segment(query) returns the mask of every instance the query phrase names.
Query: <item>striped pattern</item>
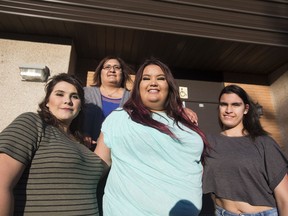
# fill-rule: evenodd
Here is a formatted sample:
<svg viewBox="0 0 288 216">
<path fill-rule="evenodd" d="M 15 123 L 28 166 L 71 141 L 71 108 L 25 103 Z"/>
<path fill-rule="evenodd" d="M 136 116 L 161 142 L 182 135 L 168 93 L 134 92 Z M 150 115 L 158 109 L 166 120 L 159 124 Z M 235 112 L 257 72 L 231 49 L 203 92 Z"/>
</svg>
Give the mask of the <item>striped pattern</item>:
<svg viewBox="0 0 288 216">
<path fill-rule="evenodd" d="M 33 113 L 26 113 L 21 115 L 6 128 L 0 135 L 0 152 L 4 152 L 19 161 L 25 164 L 26 168 L 14 191 L 15 199 L 15 211 L 14 215 L 92 215 L 98 215 L 98 210 L 96 194 L 97 184 L 102 173 L 103 168 L 100 158 L 84 146 L 76 142 L 72 141 L 64 134 L 56 128 L 49 125 L 44 125 L 38 115 Z"/>
</svg>

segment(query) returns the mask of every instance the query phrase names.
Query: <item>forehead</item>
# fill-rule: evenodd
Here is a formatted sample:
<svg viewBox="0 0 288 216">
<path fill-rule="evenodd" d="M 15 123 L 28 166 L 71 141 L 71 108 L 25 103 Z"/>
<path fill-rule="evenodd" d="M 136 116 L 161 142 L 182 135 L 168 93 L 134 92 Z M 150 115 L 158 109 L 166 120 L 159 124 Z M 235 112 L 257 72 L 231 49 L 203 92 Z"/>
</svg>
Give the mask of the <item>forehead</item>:
<svg viewBox="0 0 288 216">
<path fill-rule="evenodd" d="M 145 67 L 143 73 L 143 75 L 163 75 L 161 74 L 165 75 L 161 68 L 157 65 L 149 65 Z"/>
<path fill-rule="evenodd" d="M 232 102 L 236 103 L 235 102 L 239 103 L 243 103 L 243 101 L 237 94 L 233 93 L 225 93 L 220 97 L 220 101 L 222 102 L 226 101 L 224 102 L 229 102 L 234 103 Z"/>
<path fill-rule="evenodd" d="M 120 65 L 120 62 L 116 59 L 110 59 L 105 62 L 104 61 L 104 65 Z"/>
<path fill-rule="evenodd" d="M 54 86 L 53 91 L 55 91 L 59 90 L 64 91 L 77 92 L 77 90 L 75 86 L 65 81 L 61 81 L 59 82 Z"/>
</svg>

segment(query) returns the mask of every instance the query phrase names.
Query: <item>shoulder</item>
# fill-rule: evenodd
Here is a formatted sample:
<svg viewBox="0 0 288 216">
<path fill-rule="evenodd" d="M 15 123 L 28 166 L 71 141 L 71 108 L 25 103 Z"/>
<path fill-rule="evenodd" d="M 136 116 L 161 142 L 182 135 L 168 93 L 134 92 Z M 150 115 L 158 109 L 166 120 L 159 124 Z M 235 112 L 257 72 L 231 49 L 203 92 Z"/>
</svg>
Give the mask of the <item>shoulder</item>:
<svg viewBox="0 0 288 216">
<path fill-rule="evenodd" d="M 120 107 L 116 109 L 111 112 L 105 119 L 103 124 L 105 125 L 109 124 L 110 125 L 114 125 L 119 123 L 123 124 L 123 121 L 125 121 L 125 119 L 128 119 L 129 115 L 123 108 Z"/>
<path fill-rule="evenodd" d="M 129 98 L 131 93 L 128 89 L 124 89 L 123 98 L 125 98 L 127 101 L 128 99 Z"/>
<path fill-rule="evenodd" d="M 106 119 L 110 119 L 119 118 L 126 116 L 130 116 L 129 115 L 122 107 L 119 107 L 117 108 L 110 113 L 106 118 Z"/>
<path fill-rule="evenodd" d="M 37 113 L 28 112 L 26 113 L 21 114 L 12 121 L 12 122 L 0 133 L 8 135 L 13 135 L 14 139 L 14 141 L 17 140 L 15 139 L 20 140 L 24 139 L 23 135 L 25 135 L 25 140 L 26 139 L 29 140 L 37 139 L 38 135 L 42 134 L 43 131 L 45 127 L 45 124 Z"/>
<path fill-rule="evenodd" d="M 20 121 L 33 122 L 35 123 L 42 122 L 42 120 L 38 114 L 33 112 L 26 112 L 21 114 L 17 117 L 16 117 L 15 121 Z"/>
<path fill-rule="evenodd" d="M 123 129 L 124 125 L 126 126 L 124 127 L 128 126 L 127 121 L 129 119 L 129 115 L 125 110 L 121 108 L 117 108 L 108 115 L 105 119 L 102 125 L 101 129 L 102 133 L 103 131 L 105 132 L 106 130 L 111 132 L 113 129 L 118 130 Z"/>
<path fill-rule="evenodd" d="M 267 135 L 264 135 L 256 137 L 256 140 L 263 142 L 267 141 L 268 142 L 276 142 L 271 136 Z"/>
<path fill-rule="evenodd" d="M 101 104 L 101 95 L 99 87 L 93 86 L 88 86 L 90 87 L 86 87 L 82 88 L 84 89 L 85 102 L 87 103 L 91 103 L 99 105 Z"/>
<path fill-rule="evenodd" d="M 209 133 L 207 134 L 206 135 L 207 140 L 210 144 L 210 142 L 214 142 L 221 139 L 222 138 L 226 138 L 219 133 Z"/>
<path fill-rule="evenodd" d="M 124 91 L 124 95 L 130 95 L 131 91 L 125 88 Z"/>
<path fill-rule="evenodd" d="M 261 136 L 257 136 L 255 140 L 256 144 L 260 145 L 265 149 L 273 148 L 277 148 L 277 149 L 281 147 L 278 144 L 271 136 L 267 135 L 263 135 Z"/>
<path fill-rule="evenodd" d="M 42 130 L 45 124 L 45 123 L 41 118 L 38 113 L 30 112 L 26 112 L 21 114 L 10 124 L 14 125 L 16 124 L 18 128 L 26 128 L 26 130 L 31 130 L 29 131 L 36 130 Z"/>
<path fill-rule="evenodd" d="M 87 87 L 83 87 L 85 93 L 98 92 L 100 91 L 99 88 L 100 87 L 92 86 L 85 86 Z"/>
</svg>

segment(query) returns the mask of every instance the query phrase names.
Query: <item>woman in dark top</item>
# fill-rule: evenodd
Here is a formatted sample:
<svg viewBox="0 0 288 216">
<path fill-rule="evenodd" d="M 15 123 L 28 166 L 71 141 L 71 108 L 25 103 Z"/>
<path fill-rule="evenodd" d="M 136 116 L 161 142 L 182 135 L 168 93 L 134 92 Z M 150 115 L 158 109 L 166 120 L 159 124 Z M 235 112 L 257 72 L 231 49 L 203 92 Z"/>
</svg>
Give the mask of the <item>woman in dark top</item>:
<svg viewBox="0 0 288 216">
<path fill-rule="evenodd" d="M 229 216 L 240 215 L 267 216 L 288 215 L 288 181 L 287 170 L 288 161 L 280 149 L 278 145 L 261 126 L 255 105 L 244 90 L 240 87 L 236 85 L 231 85 L 225 87 L 220 94 L 219 99 L 219 121 L 222 127 L 221 134 L 208 136 L 208 141 L 211 146 L 205 162 L 203 184 L 203 189 L 204 193 L 211 193 L 216 205 L 216 215 Z"/>
<path fill-rule="evenodd" d="M 96 146 L 96 141 L 100 133 L 102 123 L 107 116 L 115 109 L 123 106 L 128 99 L 130 95 L 130 91 L 126 87 L 127 82 L 131 82 L 130 74 L 132 74 L 132 71 L 122 59 L 118 57 L 114 56 L 108 56 L 101 60 L 96 69 L 93 78 L 93 85 L 88 87 L 84 87 L 85 97 L 85 101 L 86 103 L 84 112 L 85 116 L 84 127 L 85 140 L 87 144 L 91 146 L 92 152 Z"/>
</svg>

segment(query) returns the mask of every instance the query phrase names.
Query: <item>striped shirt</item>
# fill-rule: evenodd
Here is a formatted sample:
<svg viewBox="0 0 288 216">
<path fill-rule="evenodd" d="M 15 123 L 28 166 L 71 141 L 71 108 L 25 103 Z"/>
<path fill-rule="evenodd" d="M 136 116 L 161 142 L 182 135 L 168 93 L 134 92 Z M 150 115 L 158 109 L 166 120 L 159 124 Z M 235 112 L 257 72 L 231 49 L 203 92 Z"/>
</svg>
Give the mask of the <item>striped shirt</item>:
<svg viewBox="0 0 288 216">
<path fill-rule="evenodd" d="M 0 133 L 0 152 L 9 155 L 26 166 L 26 167 L 19 181 L 14 189 L 14 196 L 15 200 L 14 209 L 14 215 L 78 215 L 89 215 L 98 216 L 98 210 L 96 192 L 97 185 L 103 170 L 103 166 L 100 158 L 83 145 L 72 140 L 55 127 L 45 124 L 36 113 L 24 113 L 18 117 L 5 129 Z"/>
</svg>

